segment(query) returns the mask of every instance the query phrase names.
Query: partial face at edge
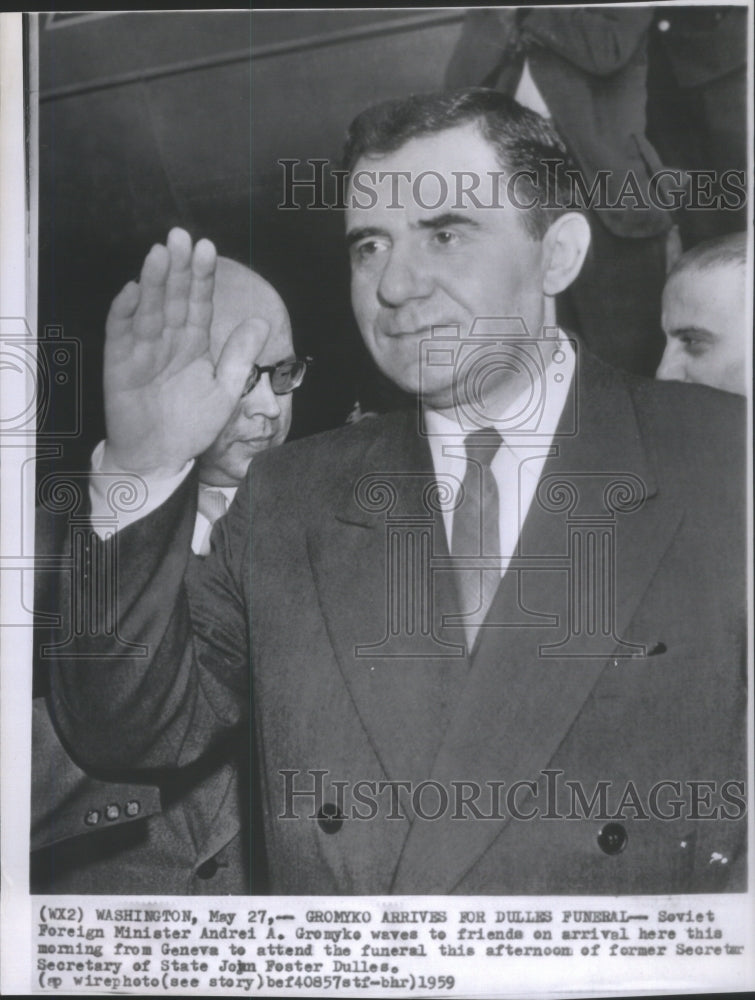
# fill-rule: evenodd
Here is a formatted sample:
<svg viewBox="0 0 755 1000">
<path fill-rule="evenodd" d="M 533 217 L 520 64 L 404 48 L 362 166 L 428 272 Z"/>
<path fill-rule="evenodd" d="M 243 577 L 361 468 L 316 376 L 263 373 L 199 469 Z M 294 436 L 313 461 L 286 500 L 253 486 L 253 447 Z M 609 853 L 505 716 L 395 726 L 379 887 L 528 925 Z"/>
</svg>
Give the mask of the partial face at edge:
<svg viewBox="0 0 755 1000">
<path fill-rule="evenodd" d="M 272 391 L 269 375 L 264 373 L 252 391 L 240 399 L 230 418 L 213 444 L 200 458 L 200 480 L 208 485 L 235 486 L 242 481 L 254 455 L 283 443 L 290 429 L 292 410 L 292 394 L 277 396 Z M 214 299 L 214 312 L 211 330 L 211 350 L 216 360 L 232 329 L 247 319 L 258 316 L 270 323 L 270 332 L 255 362 L 263 367 L 294 357 L 290 322 L 283 302 L 271 286 L 247 268 L 221 258 L 219 262 Z"/>
<path fill-rule="evenodd" d="M 692 267 L 673 276 L 663 292 L 662 325 L 667 340 L 665 351 L 656 374 L 657 379 L 699 383 L 743 395 L 747 394 L 745 270 L 742 266 L 723 265 L 703 270 Z"/>
</svg>

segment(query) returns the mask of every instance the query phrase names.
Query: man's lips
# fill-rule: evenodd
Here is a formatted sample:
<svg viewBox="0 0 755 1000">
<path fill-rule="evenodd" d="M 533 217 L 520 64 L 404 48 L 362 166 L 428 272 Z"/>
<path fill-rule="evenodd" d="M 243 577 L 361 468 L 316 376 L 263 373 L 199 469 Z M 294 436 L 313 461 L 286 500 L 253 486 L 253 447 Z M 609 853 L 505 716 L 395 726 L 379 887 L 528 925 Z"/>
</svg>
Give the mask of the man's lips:
<svg viewBox="0 0 755 1000">
<path fill-rule="evenodd" d="M 270 445 L 274 439 L 274 434 L 270 434 L 268 435 L 262 435 L 251 437 L 236 439 L 236 443 L 240 444 L 244 447 L 258 448 L 262 447 L 266 447 Z"/>
<path fill-rule="evenodd" d="M 407 338 L 430 337 L 434 327 L 447 326 L 448 324 L 435 323 L 414 327 L 406 327 L 402 328 L 390 327 L 377 327 L 380 334 L 389 338 Z"/>
</svg>

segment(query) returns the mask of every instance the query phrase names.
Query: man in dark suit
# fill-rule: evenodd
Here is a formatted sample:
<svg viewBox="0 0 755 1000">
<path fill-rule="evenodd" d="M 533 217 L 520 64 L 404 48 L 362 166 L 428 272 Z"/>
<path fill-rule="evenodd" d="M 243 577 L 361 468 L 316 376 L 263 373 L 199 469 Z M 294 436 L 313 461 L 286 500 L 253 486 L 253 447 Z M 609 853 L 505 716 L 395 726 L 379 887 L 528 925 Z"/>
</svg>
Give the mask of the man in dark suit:
<svg viewBox="0 0 755 1000">
<path fill-rule="evenodd" d="M 647 70 L 647 35 L 653 19 L 651 8 L 586 5 L 569 9 L 558 8 L 482 9 L 469 11 L 445 75 L 448 88 L 483 85 L 494 87 L 551 119 L 582 175 L 587 191 L 592 188 L 600 171 L 607 171 L 605 207 L 597 199 L 590 214 L 593 243 L 581 273 L 561 301 L 560 321 L 575 324 L 586 346 L 601 359 L 636 374 L 652 375 L 663 351 L 663 337 L 659 326 L 660 302 L 666 270 L 666 239 L 672 225 L 672 214 L 650 197 L 649 184 L 663 164 L 646 136 Z M 647 207 L 638 208 L 637 191 Z"/>
<path fill-rule="evenodd" d="M 736 398 L 704 388 L 651 382 L 606 368 L 555 326 L 555 299 L 578 275 L 590 238 L 585 218 L 546 197 L 543 162 L 566 158 L 563 147 L 544 119 L 492 90 L 408 98 L 368 110 L 353 122 L 345 154 L 350 177 L 346 213 L 354 311 L 365 343 L 384 374 L 420 399 L 419 409 L 371 419 L 276 450 L 253 464 L 247 485 L 213 533 L 213 551 L 203 567 L 202 600 L 188 604 L 181 585 L 195 495 L 190 460 L 239 393 L 238 360 L 253 364 L 258 346 L 249 330 L 232 333 L 217 366 L 208 363 L 204 330 L 214 263 L 213 246 L 176 230 L 146 258 L 140 286 L 120 299 L 107 370 L 108 462 L 175 488 L 162 505 L 104 543 L 92 533 L 91 559 L 117 544 L 119 572 L 119 638 L 82 637 L 76 653 L 55 668 L 52 699 L 59 725 L 83 757 L 105 766 L 186 767 L 231 728 L 244 737 L 251 723 L 261 759 L 265 837 L 273 893 L 649 893 L 737 889 L 744 883 L 743 476 L 743 414 Z M 147 660 L 129 659 L 126 641 L 146 644 Z M 107 670 L 83 657 L 105 647 L 110 655 Z M 197 418 L 192 431 L 181 401 L 188 393 Z"/>
<path fill-rule="evenodd" d="M 241 893 L 264 888 L 260 851 L 250 872 L 241 817 L 248 811 L 249 763 L 233 741 L 226 741 L 191 769 L 153 774 L 154 784 L 127 772 L 118 775 L 85 772 L 73 762 L 52 724 L 44 697 L 36 697 L 33 704 L 32 889 L 37 892 L 210 894 Z M 276 393 L 267 376 L 242 397 L 215 440 L 200 458 L 197 509 L 186 580 L 189 595 L 209 551 L 211 526 L 228 507 L 254 456 L 285 441 L 291 422 L 291 393 Z M 213 356 L 218 356 L 232 329 L 248 315 L 264 320 L 270 328 L 263 359 L 286 363 L 293 355 L 290 321 L 283 302 L 271 286 L 246 266 L 221 256 L 216 266 L 210 339 Z M 72 544 L 67 517 L 55 516 L 44 505 L 38 512 L 38 549 L 65 552 Z M 96 474 L 91 480 L 99 503 L 106 505 L 113 478 Z M 44 586 L 49 575 L 40 571 L 36 610 L 45 606 Z M 53 628 L 53 636 L 40 629 L 39 642 L 60 642 L 61 632 Z M 99 472 L 103 448 L 100 444 L 93 455 L 93 471 Z M 45 682 L 42 659 L 38 666 L 40 688 Z M 51 491 L 42 489 L 43 502 Z"/>
</svg>

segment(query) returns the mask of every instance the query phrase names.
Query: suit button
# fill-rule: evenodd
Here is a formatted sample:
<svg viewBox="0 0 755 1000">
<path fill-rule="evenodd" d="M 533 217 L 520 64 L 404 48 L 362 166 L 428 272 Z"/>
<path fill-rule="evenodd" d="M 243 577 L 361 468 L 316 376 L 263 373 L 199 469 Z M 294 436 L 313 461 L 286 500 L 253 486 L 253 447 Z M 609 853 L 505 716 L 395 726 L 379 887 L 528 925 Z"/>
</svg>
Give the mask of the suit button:
<svg viewBox="0 0 755 1000">
<path fill-rule="evenodd" d="M 126 803 L 125 808 L 125 812 L 128 817 L 132 818 L 138 815 L 140 811 L 140 805 L 139 801 L 135 800 L 131 800 Z"/>
<path fill-rule="evenodd" d="M 213 878 L 218 871 L 219 865 L 215 858 L 210 858 L 201 864 L 197 869 L 195 874 L 199 878 L 205 880 Z"/>
<path fill-rule="evenodd" d="M 323 832 L 329 834 L 334 834 L 340 831 L 343 825 L 344 818 L 337 806 L 333 803 L 324 803 L 317 815 L 317 822 Z"/>
<path fill-rule="evenodd" d="M 109 821 L 114 821 L 118 819 L 120 815 L 120 808 L 118 804 L 112 803 L 106 806 L 105 813 L 106 819 Z"/>
<path fill-rule="evenodd" d="M 628 841 L 628 835 L 623 825 L 619 823 L 608 823 L 602 828 L 597 837 L 598 845 L 603 852 L 609 855 L 615 855 L 621 853 L 625 848 Z"/>
<path fill-rule="evenodd" d="M 84 821 L 86 825 L 93 826 L 98 824 L 100 819 L 100 814 L 98 810 L 91 810 L 86 813 Z"/>
</svg>

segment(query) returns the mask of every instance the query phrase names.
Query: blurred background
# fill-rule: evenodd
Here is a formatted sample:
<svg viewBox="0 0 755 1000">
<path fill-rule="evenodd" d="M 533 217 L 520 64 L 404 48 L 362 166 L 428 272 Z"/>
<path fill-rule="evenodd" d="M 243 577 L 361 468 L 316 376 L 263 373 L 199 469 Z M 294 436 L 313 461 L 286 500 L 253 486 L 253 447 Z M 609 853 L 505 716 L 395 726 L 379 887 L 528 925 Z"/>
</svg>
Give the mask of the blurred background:
<svg viewBox="0 0 755 1000">
<path fill-rule="evenodd" d="M 220 253 L 249 264 L 277 288 L 290 310 L 297 350 L 315 356 L 317 364 L 296 397 L 293 437 L 342 424 L 357 397 L 389 403 L 390 389 L 374 374 L 350 313 L 342 211 L 278 210 L 284 198 L 282 159 L 329 159 L 337 166 L 346 126 L 359 111 L 377 100 L 440 87 L 465 11 L 370 11 L 93 13 L 38 14 L 40 74 L 39 332 L 51 324 L 82 343 L 83 406 L 80 436 L 62 438 L 66 469 L 85 467 L 92 447 L 103 435 L 101 372 L 105 316 L 112 297 L 130 278 L 136 278 L 145 252 L 176 224 L 215 241 Z M 55 390 L 43 424 L 49 434 L 69 423 L 66 394 Z M 306 205 L 308 193 L 300 192 L 297 200 Z"/>
</svg>

